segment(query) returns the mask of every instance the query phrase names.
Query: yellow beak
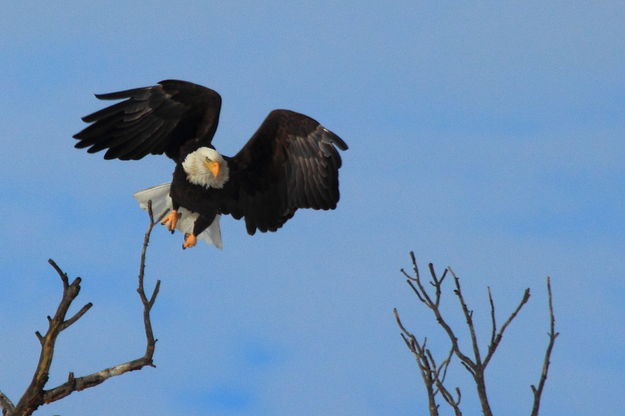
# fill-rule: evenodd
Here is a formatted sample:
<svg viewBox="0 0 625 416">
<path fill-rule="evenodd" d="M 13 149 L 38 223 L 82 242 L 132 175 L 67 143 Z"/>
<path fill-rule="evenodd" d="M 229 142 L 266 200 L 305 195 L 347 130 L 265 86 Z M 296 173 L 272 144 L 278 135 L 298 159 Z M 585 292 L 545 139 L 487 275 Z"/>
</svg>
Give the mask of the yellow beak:
<svg viewBox="0 0 625 416">
<path fill-rule="evenodd" d="M 219 173 L 220 169 L 220 165 L 218 162 L 212 161 L 208 161 L 204 163 L 207 168 L 208 169 L 213 173 L 214 177 L 217 177 Z"/>
</svg>

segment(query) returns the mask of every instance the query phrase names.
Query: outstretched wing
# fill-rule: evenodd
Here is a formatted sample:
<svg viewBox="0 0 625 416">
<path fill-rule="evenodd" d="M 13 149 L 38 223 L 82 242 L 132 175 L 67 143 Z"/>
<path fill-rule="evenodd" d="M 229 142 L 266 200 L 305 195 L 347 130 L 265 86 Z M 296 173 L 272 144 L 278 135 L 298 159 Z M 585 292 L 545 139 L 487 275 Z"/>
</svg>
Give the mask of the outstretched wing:
<svg viewBox="0 0 625 416">
<path fill-rule="evenodd" d="M 338 169 L 341 165 L 341 158 L 336 147 L 344 151 L 349 147 L 343 140 L 308 116 L 287 110 L 274 110 L 268 116 L 247 144 L 232 158 L 228 159 L 230 167 L 230 178 L 226 186 L 233 195 L 222 208 L 224 213 L 229 213 L 236 218 L 245 217 L 248 234 L 254 234 L 257 229 L 263 232 L 277 230 L 292 216 L 298 208 L 334 209 L 339 199 Z"/>
<path fill-rule="evenodd" d="M 209 146 L 217 127 L 222 99 L 217 92 L 202 86 L 188 82 L 176 80 L 164 80 L 153 86 L 133 89 L 105 94 L 96 94 L 97 98 L 104 100 L 124 99 L 125 100 L 86 116 L 81 120 L 92 124 L 73 136 L 80 141 L 74 147 L 79 148 L 88 148 L 88 153 L 94 153 L 107 148 L 104 159 L 138 160 L 149 154 L 164 154 L 177 161 L 180 156 L 180 149 L 185 145 L 194 147 Z"/>
</svg>

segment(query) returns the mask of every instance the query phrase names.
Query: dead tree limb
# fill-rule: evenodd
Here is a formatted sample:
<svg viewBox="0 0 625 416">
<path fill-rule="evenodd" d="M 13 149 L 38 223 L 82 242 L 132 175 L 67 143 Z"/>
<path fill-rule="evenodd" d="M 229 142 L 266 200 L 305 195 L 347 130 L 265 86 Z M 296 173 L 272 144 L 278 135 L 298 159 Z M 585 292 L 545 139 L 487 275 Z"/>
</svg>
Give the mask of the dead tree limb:
<svg viewBox="0 0 625 416">
<path fill-rule="evenodd" d="M 400 270 L 406 278 L 409 285 L 419 301 L 432 311 L 434 317 L 449 339 L 451 348 L 448 358 L 437 367 L 431 352 L 426 346 L 426 341 L 420 344 L 401 322 L 397 310 L 393 310 L 405 344 L 416 358 L 428 395 L 430 416 L 438 415 L 438 407 L 435 396 L 439 393 L 452 408 L 457 416 L 461 415 L 460 405 L 461 391 L 456 387 L 457 399 L 454 398 L 446 387 L 444 378 L 452 356 L 457 357 L 460 363 L 471 375 L 474 380 L 483 415 L 493 416 L 487 393 L 485 371 L 500 343 L 506 330 L 530 298 L 530 290 L 526 289 L 519 303 L 505 321 L 501 328 L 497 327 L 494 299 L 490 287 L 488 291 L 491 324 L 490 337 L 485 356 L 482 354 L 478 337 L 473 318 L 473 312 L 465 300 L 458 276 L 448 267 L 439 278 L 431 262 L 429 268 L 431 279 L 429 283 L 433 288 L 433 293 L 427 289 L 421 279 L 418 266 L 413 252 L 410 252 L 414 275 L 410 275 L 404 269 Z M 439 306 L 442 295 L 442 286 L 448 271 L 453 276 L 455 288 L 453 291 L 457 298 L 470 334 L 471 352 L 464 352 L 460 347 L 455 331 L 445 319 Z M 551 322 L 548 345 L 544 361 L 542 374 L 537 387 L 531 386 L 534 397 L 532 416 L 537 416 L 540 403 L 540 399 L 547 376 L 551 354 L 557 335 L 555 328 L 550 281 L 547 281 Z"/>
<path fill-rule="evenodd" d="M 531 389 L 534 397 L 531 416 L 538 416 L 541 398 L 543 390 L 548 374 L 550 363 L 550 358 L 556 339 L 559 335 L 559 333 L 555 331 L 555 320 L 553 308 L 552 293 L 550 279 L 551 278 L 547 276 L 548 305 L 550 318 L 550 330 L 548 334 L 549 338 L 549 342 L 545 354 L 541 375 L 539 380 L 538 387 L 531 385 Z"/>
<path fill-rule="evenodd" d="M 15 406 L 12 402 L 4 393 L 0 392 L 0 407 L 1 407 L 3 411 L 3 415 L 6 415 L 14 411 Z"/>
<path fill-rule="evenodd" d="M 68 277 L 54 261 L 50 258 L 49 263 L 55 270 L 61 279 L 63 287 L 63 293 L 56 311 L 53 317 L 48 316 L 48 330 L 42 335 L 39 331 L 35 333 L 41 345 L 41 350 L 39 360 L 31 382 L 15 406 L 10 399 L 0 392 L 0 405 L 5 416 L 29 416 L 41 405 L 51 403 L 61 399 L 71 394 L 97 385 L 112 377 L 131 371 L 139 370 L 146 366 L 154 367 L 153 358 L 156 341 L 153 334 L 150 313 L 160 289 L 160 280 L 158 280 L 150 298 L 146 296 L 144 288 L 144 277 L 146 252 L 153 227 L 158 223 L 160 219 L 155 220 L 153 214 L 150 202 L 149 207 L 149 216 L 150 222 L 145 234 L 141 253 L 137 292 L 143 305 L 143 317 L 146 340 L 146 350 L 142 357 L 123 363 L 80 377 L 76 377 L 70 371 L 66 382 L 50 389 L 44 389 L 49 377 L 49 371 L 54 355 L 56 340 L 60 333 L 76 322 L 93 306 L 90 302 L 85 305 L 77 312 L 67 319 L 68 310 L 80 292 L 81 277 L 77 277 L 70 283 Z"/>
<path fill-rule="evenodd" d="M 458 398 L 454 400 L 453 396 L 444 385 L 447 370 L 453 354 L 453 348 L 449 353 L 446 359 L 438 365 L 437 364 L 429 348 L 426 347 L 427 341 L 425 338 L 421 345 L 414 335 L 405 328 L 396 309 L 393 309 L 396 321 L 401 330 L 401 335 L 407 347 L 414 355 L 422 377 L 426 390 L 428 398 L 428 407 L 430 416 L 439 416 L 439 406 L 436 402 L 436 396 L 440 393 L 443 398 L 453 409 L 456 416 L 462 416 L 459 406 L 461 398 L 460 388 L 456 388 Z"/>
</svg>

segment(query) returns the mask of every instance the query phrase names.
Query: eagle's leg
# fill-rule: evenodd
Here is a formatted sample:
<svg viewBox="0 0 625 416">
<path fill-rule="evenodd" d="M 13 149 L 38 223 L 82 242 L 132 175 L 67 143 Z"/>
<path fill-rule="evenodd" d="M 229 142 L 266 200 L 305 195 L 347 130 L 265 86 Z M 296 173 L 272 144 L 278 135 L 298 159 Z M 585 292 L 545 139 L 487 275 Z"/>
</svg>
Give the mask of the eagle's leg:
<svg viewBox="0 0 625 416">
<path fill-rule="evenodd" d="M 190 248 L 195 246 L 197 242 L 197 236 L 210 226 L 214 220 L 216 216 L 216 212 L 208 215 L 200 215 L 196 220 L 194 224 L 193 231 L 191 234 L 185 234 L 185 238 L 182 247 L 183 249 Z"/>
<path fill-rule="evenodd" d="M 173 233 L 176 227 L 178 219 L 179 219 L 181 215 L 176 209 L 172 209 L 166 217 L 162 220 L 161 224 L 166 226 L 168 230 L 172 233 Z"/>
</svg>

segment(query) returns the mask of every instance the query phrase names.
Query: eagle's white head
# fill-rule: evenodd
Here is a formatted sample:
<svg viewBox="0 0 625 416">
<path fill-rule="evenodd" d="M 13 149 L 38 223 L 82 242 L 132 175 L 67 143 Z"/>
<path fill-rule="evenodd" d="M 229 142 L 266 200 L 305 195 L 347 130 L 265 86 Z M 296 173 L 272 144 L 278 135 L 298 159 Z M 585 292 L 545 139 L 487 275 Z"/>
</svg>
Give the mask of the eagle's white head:
<svg viewBox="0 0 625 416">
<path fill-rule="evenodd" d="M 209 188 L 214 188 L 221 189 L 229 178 L 229 171 L 228 164 L 218 152 L 213 149 L 206 147 L 201 147 L 193 152 L 188 154 L 182 164 L 183 169 L 187 175 L 187 180 L 191 183 Z"/>
</svg>

